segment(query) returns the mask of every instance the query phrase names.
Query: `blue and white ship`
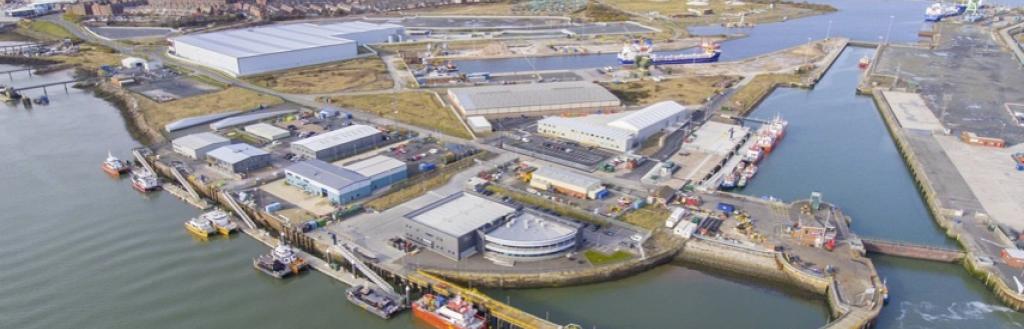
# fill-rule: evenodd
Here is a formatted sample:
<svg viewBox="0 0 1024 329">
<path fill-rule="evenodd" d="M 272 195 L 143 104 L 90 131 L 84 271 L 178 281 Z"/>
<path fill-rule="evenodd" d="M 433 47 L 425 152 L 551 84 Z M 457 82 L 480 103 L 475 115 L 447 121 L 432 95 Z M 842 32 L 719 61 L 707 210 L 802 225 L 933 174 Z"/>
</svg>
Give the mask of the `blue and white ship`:
<svg viewBox="0 0 1024 329">
<path fill-rule="evenodd" d="M 653 65 L 672 64 L 689 64 L 717 62 L 721 54 L 720 47 L 717 43 L 704 42 L 701 47 L 703 51 L 694 53 L 684 54 L 673 54 L 667 55 L 655 54 L 653 43 L 650 39 L 646 39 L 642 42 L 637 40 L 624 46 L 622 50 L 617 56 L 620 64 L 636 64 L 637 59 L 647 57 Z"/>
<path fill-rule="evenodd" d="M 943 18 L 948 17 L 957 16 L 965 13 L 968 8 L 967 4 L 960 3 L 952 5 L 944 5 L 940 3 L 934 3 L 925 10 L 925 21 L 932 22 L 937 22 L 942 20 Z"/>
</svg>

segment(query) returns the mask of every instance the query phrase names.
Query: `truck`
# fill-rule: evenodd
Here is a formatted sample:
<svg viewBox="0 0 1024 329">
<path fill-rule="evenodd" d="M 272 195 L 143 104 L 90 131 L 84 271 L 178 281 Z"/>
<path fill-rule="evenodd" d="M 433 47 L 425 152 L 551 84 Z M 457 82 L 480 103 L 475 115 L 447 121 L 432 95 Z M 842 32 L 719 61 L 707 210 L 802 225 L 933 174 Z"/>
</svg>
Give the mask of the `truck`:
<svg viewBox="0 0 1024 329">
<path fill-rule="evenodd" d="M 687 212 L 685 208 L 674 207 L 670 215 L 666 220 L 665 225 L 666 228 L 672 228 L 676 226 L 682 219 L 682 218 L 686 216 Z"/>
</svg>

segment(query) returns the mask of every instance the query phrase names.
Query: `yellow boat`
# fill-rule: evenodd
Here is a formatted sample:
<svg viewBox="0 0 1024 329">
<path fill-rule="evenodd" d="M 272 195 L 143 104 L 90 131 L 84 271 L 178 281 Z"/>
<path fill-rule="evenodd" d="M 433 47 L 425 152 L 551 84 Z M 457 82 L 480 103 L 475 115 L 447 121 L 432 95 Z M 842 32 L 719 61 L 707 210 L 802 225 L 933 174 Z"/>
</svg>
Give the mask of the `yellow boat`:
<svg viewBox="0 0 1024 329">
<path fill-rule="evenodd" d="M 187 231 L 198 236 L 205 238 L 216 231 L 209 220 L 201 216 L 199 217 L 193 218 L 185 222 L 185 227 Z"/>
<path fill-rule="evenodd" d="M 227 213 L 218 209 L 203 214 L 199 217 L 206 219 L 221 235 L 228 236 L 232 233 L 237 230 L 237 224 L 231 221 Z"/>
</svg>

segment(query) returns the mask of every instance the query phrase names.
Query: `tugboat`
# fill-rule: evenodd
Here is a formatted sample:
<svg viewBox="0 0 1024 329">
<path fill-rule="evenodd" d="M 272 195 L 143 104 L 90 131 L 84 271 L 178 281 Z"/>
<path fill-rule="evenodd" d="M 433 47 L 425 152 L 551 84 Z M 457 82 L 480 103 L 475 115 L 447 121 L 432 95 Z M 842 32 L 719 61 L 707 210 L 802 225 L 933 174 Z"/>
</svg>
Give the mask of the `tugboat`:
<svg viewBox="0 0 1024 329">
<path fill-rule="evenodd" d="M 158 177 L 154 174 L 147 170 L 143 169 L 137 172 L 133 172 L 131 175 L 132 187 L 140 192 L 146 193 L 157 190 L 161 187 Z"/>
<path fill-rule="evenodd" d="M 943 17 L 943 8 L 942 4 L 938 3 L 934 3 L 926 9 L 925 14 L 924 20 L 928 22 L 936 22 L 940 21 Z"/>
<path fill-rule="evenodd" d="M 871 61 L 869 57 L 865 56 L 861 58 L 858 63 L 858 68 L 862 69 L 867 69 L 870 64 Z"/>
<path fill-rule="evenodd" d="M 128 172 L 130 168 L 122 161 L 108 152 L 108 156 L 101 166 L 102 170 L 111 176 L 116 177 L 120 176 L 126 172 Z"/>
<path fill-rule="evenodd" d="M 282 244 L 274 248 L 270 254 L 262 255 L 254 258 L 253 263 L 255 268 L 275 278 L 281 279 L 293 274 L 298 274 L 308 266 L 302 258 L 298 256 L 292 248 L 286 244 Z"/>
<path fill-rule="evenodd" d="M 375 314 L 384 319 L 389 319 L 395 314 L 401 311 L 404 307 L 400 304 L 396 302 L 392 296 L 373 287 L 357 285 L 346 290 L 346 296 L 349 301 L 357 305 L 370 312 Z"/>
<path fill-rule="evenodd" d="M 213 227 L 222 235 L 227 236 L 236 231 L 238 227 L 237 224 L 231 221 L 227 213 L 218 209 L 203 214 L 200 216 L 209 220 Z"/>
<path fill-rule="evenodd" d="M 637 58 L 647 57 L 653 65 L 667 64 L 688 64 L 717 62 L 721 54 L 720 45 L 716 43 L 704 41 L 701 46 L 703 51 L 694 53 L 663 55 L 655 54 L 653 43 L 649 38 L 642 41 L 636 40 L 629 44 L 624 45 L 617 57 L 620 63 L 624 65 L 632 64 L 636 64 Z"/>
<path fill-rule="evenodd" d="M 215 232 L 215 230 L 208 219 L 204 218 L 200 216 L 201 217 L 195 217 L 185 222 L 185 228 L 190 232 L 198 236 L 205 238 L 211 234 Z"/>
<path fill-rule="evenodd" d="M 16 91 L 13 87 L 9 86 L 5 86 L 0 89 L 0 100 L 7 102 L 16 101 L 21 99 L 22 95 Z"/>
<path fill-rule="evenodd" d="M 448 300 L 443 297 L 432 294 L 426 294 L 413 304 L 413 312 L 414 316 L 432 327 L 440 329 L 484 329 L 489 328 L 486 320 L 474 307 L 471 303 L 465 301 L 458 295 Z"/>
<path fill-rule="evenodd" d="M 720 188 L 725 190 L 732 189 L 736 187 L 738 182 L 738 178 L 736 174 L 734 172 L 726 175 L 720 185 Z"/>
</svg>

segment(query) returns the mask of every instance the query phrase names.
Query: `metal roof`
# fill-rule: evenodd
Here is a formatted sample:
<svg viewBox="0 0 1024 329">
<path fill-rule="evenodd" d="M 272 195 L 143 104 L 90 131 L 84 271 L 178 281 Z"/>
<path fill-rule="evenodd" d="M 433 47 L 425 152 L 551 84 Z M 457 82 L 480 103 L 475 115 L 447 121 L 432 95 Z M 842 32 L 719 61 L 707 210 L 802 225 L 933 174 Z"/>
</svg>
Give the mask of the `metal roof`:
<svg viewBox="0 0 1024 329">
<path fill-rule="evenodd" d="M 567 184 L 586 189 L 601 185 L 601 180 L 596 178 L 581 174 L 571 171 L 555 167 L 540 167 L 531 174 L 535 177 L 541 176 L 545 179 Z"/>
<path fill-rule="evenodd" d="M 460 105 L 466 112 L 497 108 L 562 105 L 580 103 L 605 102 L 613 102 L 620 105 L 620 100 L 604 88 L 594 83 L 582 81 L 539 83 L 529 84 L 484 86 L 480 87 L 454 88 L 449 91 L 457 98 Z"/>
<path fill-rule="evenodd" d="M 368 178 L 354 171 L 344 168 L 319 160 L 306 160 L 294 164 L 284 169 L 287 171 L 323 185 L 335 188 L 339 190 L 354 183 L 367 180 Z"/>
<path fill-rule="evenodd" d="M 214 121 L 240 113 L 240 111 L 231 111 L 227 112 L 197 116 L 189 117 L 172 122 L 165 125 L 165 131 L 169 132 L 184 129 Z"/>
<path fill-rule="evenodd" d="M 551 218 L 530 212 L 525 211 L 487 233 L 486 237 L 512 242 L 516 242 L 522 244 L 529 244 L 532 242 L 538 242 L 567 239 L 576 235 L 579 225 L 577 224 Z"/>
<path fill-rule="evenodd" d="M 245 131 L 260 137 L 268 139 L 273 139 L 277 136 L 282 135 L 287 135 L 291 133 L 289 131 L 270 124 L 264 123 L 256 123 L 258 124 L 249 125 L 244 128 Z"/>
<path fill-rule="evenodd" d="M 299 111 L 296 109 L 292 109 L 290 110 L 269 111 L 265 112 L 260 111 L 226 118 L 212 123 L 209 126 L 213 131 L 249 123 L 287 114 L 293 113 Z"/>
<path fill-rule="evenodd" d="M 579 132 L 612 138 L 616 140 L 625 140 L 634 136 L 632 132 L 598 123 L 586 121 L 579 118 L 553 117 L 549 117 L 538 121 L 538 124 L 548 124 L 570 129 Z"/>
<path fill-rule="evenodd" d="M 299 145 L 307 148 L 313 151 L 319 151 L 374 135 L 381 132 L 372 126 L 356 124 L 294 142 L 291 145 Z"/>
<path fill-rule="evenodd" d="M 345 168 L 367 177 L 371 177 L 398 168 L 406 168 L 406 164 L 403 162 L 394 158 L 382 155 L 378 155 L 367 159 L 362 160 L 343 166 Z"/>
<path fill-rule="evenodd" d="M 514 213 L 516 209 L 510 206 L 475 195 L 462 192 L 458 192 L 410 213 L 404 216 L 409 219 L 451 235 L 459 237 L 474 231 L 489 223 L 507 215 Z"/>
<path fill-rule="evenodd" d="M 191 150 L 197 150 L 207 146 L 222 143 L 230 143 L 230 140 L 226 138 L 211 132 L 201 132 L 203 133 L 190 134 L 173 140 L 171 144 Z"/>
<path fill-rule="evenodd" d="M 393 24 L 376 24 L 361 22 L 344 22 L 333 24 L 326 24 L 322 25 L 305 23 L 295 24 L 283 24 L 188 35 L 172 38 L 173 43 L 183 43 L 202 48 L 235 58 L 248 57 L 260 55 L 351 43 L 356 42 L 345 38 L 346 34 L 357 33 L 379 30 L 401 28 L 401 26 Z"/>
<path fill-rule="evenodd" d="M 266 155 L 270 154 L 263 150 L 244 143 L 226 145 L 213 150 L 207 153 L 208 158 L 214 158 L 227 163 L 234 164 L 256 156 Z"/>
<path fill-rule="evenodd" d="M 609 126 L 612 126 L 635 131 L 640 131 L 647 127 L 655 124 L 686 111 L 687 108 L 674 101 L 664 101 L 646 107 L 642 109 L 632 112 L 625 116 L 609 123 Z"/>
</svg>

